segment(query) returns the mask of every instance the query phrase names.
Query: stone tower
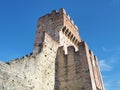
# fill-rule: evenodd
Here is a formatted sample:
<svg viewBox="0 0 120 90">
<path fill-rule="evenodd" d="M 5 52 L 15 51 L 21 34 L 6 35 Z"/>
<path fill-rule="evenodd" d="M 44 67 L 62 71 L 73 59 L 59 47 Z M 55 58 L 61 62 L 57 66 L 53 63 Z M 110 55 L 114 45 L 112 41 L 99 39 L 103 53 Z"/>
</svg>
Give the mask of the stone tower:
<svg viewBox="0 0 120 90">
<path fill-rule="evenodd" d="M 73 20 L 70 20 L 70 17 L 67 15 L 65 10 L 64 9 L 60 9 L 59 12 L 56 12 L 56 10 L 53 10 L 51 14 L 48 14 L 44 16 L 39 18 L 37 28 L 36 38 L 35 41 L 34 48 L 33 52 L 36 53 L 38 53 L 40 48 L 39 46 L 40 46 L 43 41 L 42 42 L 43 38 L 42 40 L 43 36 L 44 31 L 45 32 L 51 36 L 53 40 L 54 40 L 59 43 L 59 46 L 64 46 L 66 52 L 66 48 L 71 45 L 75 47 L 76 50 L 78 50 L 78 43 L 81 42 L 81 39 L 78 32 L 78 27 L 75 25 L 74 24 Z"/>
<path fill-rule="evenodd" d="M 97 58 L 93 53 L 88 47 L 86 43 L 81 39 L 79 35 L 77 26 L 74 23 L 66 13 L 64 9 L 60 9 L 57 13 L 57 11 L 53 10 L 51 14 L 47 14 L 44 16 L 39 18 L 37 27 L 36 36 L 34 44 L 34 48 L 32 53 L 22 57 L 23 58 L 18 58 L 9 62 L 6 63 L 0 62 L 0 90 L 104 90 L 104 88 L 103 84 L 99 67 Z"/>
<path fill-rule="evenodd" d="M 43 38 L 44 32 L 48 34 L 52 39 L 58 43 L 58 49 L 57 56 L 55 62 L 56 63 L 55 68 L 55 80 L 55 89 L 58 90 L 103 90 L 103 86 L 100 72 L 97 58 L 93 53 L 88 47 L 86 43 L 82 41 L 78 33 L 78 29 L 76 25 L 75 26 L 73 20 L 70 19 L 70 16 L 67 15 L 65 10 L 64 9 L 60 9 L 59 12 L 53 10 L 51 14 L 48 14 L 44 16 L 39 18 L 38 22 L 37 29 L 36 37 L 34 47 L 34 53 L 39 53 L 40 49 L 41 51 L 41 46 L 43 42 L 44 39 Z M 51 42 L 50 40 L 49 45 Z M 63 47 L 59 47 L 61 46 Z M 56 46 L 55 48 L 57 48 Z"/>
</svg>

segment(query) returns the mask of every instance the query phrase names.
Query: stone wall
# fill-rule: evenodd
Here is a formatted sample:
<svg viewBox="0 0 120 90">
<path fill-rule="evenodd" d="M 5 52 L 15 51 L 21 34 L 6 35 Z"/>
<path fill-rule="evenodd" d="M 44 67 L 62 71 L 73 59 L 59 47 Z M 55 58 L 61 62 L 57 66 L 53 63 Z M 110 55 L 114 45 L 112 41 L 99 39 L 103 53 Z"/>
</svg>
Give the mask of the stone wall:
<svg viewBox="0 0 120 90">
<path fill-rule="evenodd" d="M 45 33 L 44 32 L 44 36 L 45 36 L 43 41 L 44 41 L 40 47 L 41 49 L 39 54 L 31 54 L 23 57 L 19 59 L 14 60 L 7 63 L 0 63 L 0 90 L 54 90 L 55 76 L 55 62 L 56 52 L 58 47 L 58 43 L 55 42 L 50 36 Z"/>
<path fill-rule="evenodd" d="M 19 59 L 14 60 L 6 63 L 0 63 L 0 90 L 104 90 L 100 72 L 96 56 L 93 54 L 91 50 L 90 50 L 85 42 L 80 42 L 78 46 L 78 51 L 75 51 L 75 47 L 73 46 L 68 46 L 67 49 L 67 54 L 65 54 L 64 47 L 65 46 L 60 47 L 59 48 L 60 44 L 53 40 L 51 36 L 50 36 L 46 33 L 44 33 L 43 43 L 38 47 L 40 47 L 39 52 L 40 53 L 36 54 L 35 53 L 27 55 Z"/>
</svg>

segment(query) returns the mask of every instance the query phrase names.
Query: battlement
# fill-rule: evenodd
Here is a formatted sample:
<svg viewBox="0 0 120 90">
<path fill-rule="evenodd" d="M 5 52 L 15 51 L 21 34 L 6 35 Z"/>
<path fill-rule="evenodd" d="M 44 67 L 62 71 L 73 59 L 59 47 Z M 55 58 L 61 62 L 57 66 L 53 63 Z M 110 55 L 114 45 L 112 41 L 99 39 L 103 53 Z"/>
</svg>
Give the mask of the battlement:
<svg viewBox="0 0 120 90">
<path fill-rule="evenodd" d="M 65 19 L 66 17 L 66 23 L 68 21 L 69 21 L 71 25 L 71 27 L 74 27 L 74 30 L 78 30 L 78 28 L 74 23 L 74 22 L 66 12 L 65 9 L 62 8 L 58 11 L 54 10 L 50 13 L 43 16 L 39 18 L 39 21 L 45 22 L 43 21 L 47 20 L 52 19 L 52 20 L 57 17 L 58 20 L 59 19 L 62 17 L 63 18 Z M 63 24 L 66 24 L 64 23 L 65 21 L 64 21 L 63 21 L 62 20 Z M 59 15 L 61 17 L 58 18 Z M 65 17 L 63 17 L 63 16 L 64 16 Z M 39 25 L 38 26 L 39 28 Z"/>
<path fill-rule="evenodd" d="M 62 26 L 67 28 L 69 31 L 69 32 L 73 33 L 73 34 L 80 42 L 80 38 L 79 35 L 75 32 L 78 32 L 78 28 L 74 23 L 74 22 L 66 12 L 62 7 L 59 11 L 54 10 L 49 14 L 47 14 L 39 18 L 38 23 L 38 27 L 37 25 L 38 30 L 44 23 L 45 27 L 51 26 L 52 29 L 56 29 L 54 28 L 60 25 L 62 25 Z"/>
<path fill-rule="evenodd" d="M 45 32 L 52 37 L 52 39 L 59 43 L 61 46 L 65 46 L 65 48 L 68 46 L 72 45 L 76 47 L 76 49 L 77 51 L 78 43 L 82 41 L 79 35 L 77 26 L 75 25 L 73 21 L 63 8 L 62 8 L 58 11 L 54 10 L 50 13 L 43 16 L 38 19 L 38 23 L 37 28 L 36 37 L 34 45 L 34 51 L 37 52 L 39 51 L 39 45 L 43 42 L 44 32 Z"/>
<path fill-rule="evenodd" d="M 58 55 L 56 61 L 56 74 L 60 73 L 59 74 L 59 77 L 57 74 L 56 81 L 58 83 L 62 83 L 58 85 L 60 86 L 58 87 L 57 85 L 54 87 L 58 88 L 54 90 L 57 90 L 59 88 L 61 90 L 63 90 L 63 88 L 67 88 L 69 90 L 69 89 L 74 90 L 83 90 L 84 87 L 84 90 L 104 90 L 103 83 L 101 77 L 100 71 L 99 70 L 99 66 L 97 61 L 98 61 L 96 56 L 94 54 L 88 47 L 86 43 L 86 42 L 83 41 L 78 44 L 79 48 L 79 50 L 77 51 L 75 51 L 75 47 L 71 46 L 67 47 L 67 52 L 69 53 L 65 54 L 64 48 L 63 46 L 58 48 L 57 55 Z M 65 86 L 67 87 L 64 87 Z"/>
<path fill-rule="evenodd" d="M 78 46 L 78 43 L 82 41 L 78 40 L 80 39 L 78 38 L 65 26 L 62 28 L 62 33 L 73 43 L 77 46 Z"/>
</svg>

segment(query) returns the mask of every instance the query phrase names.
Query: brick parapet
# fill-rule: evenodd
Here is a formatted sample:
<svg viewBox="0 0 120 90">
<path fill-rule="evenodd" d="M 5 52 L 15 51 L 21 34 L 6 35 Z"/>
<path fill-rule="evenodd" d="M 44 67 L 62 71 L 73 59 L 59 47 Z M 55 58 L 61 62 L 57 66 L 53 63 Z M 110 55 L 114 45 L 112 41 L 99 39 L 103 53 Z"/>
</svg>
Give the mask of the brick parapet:
<svg viewBox="0 0 120 90">
<path fill-rule="evenodd" d="M 59 79 L 58 77 L 56 83 L 62 83 L 59 85 L 59 89 L 67 88 L 68 89 L 72 87 L 75 90 L 78 88 L 84 88 L 86 90 L 98 90 L 96 89 L 104 90 L 104 87 L 102 81 L 101 83 L 102 78 L 101 77 L 101 73 L 99 71 L 99 66 L 97 62 L 96 63 L 97 59 L 97 58 L 94 54 L 89 48 L 86 43 L 86 41 L 85 43 L 84 41 L 79 43 L 79 50 L 76 52 L 74 47 L 73 46 L 69 46 L 67 49 L 67 54 L 64 53 L 64 48 L 62 47 L 61 46 L 58 50 L 59 53 L 57 54 L 59 58 L 57 59 L 58 63 L 55 65 L 58 65 L 58 68 L 55 69 L 58 69 L 57 74 L 59 73 Z M 75 85 L 76 81 L 77 83 L 78 86 L 73 85 L 73 83 L 72 85 L 73 81 Z M 67 87 L 62 86 L 60 86 L 64 84 Z M 78 83 L 79 82 L 81 87 L 79 87 Z M 82 78 L 81 79 L 81 80 L 78 79 Z M 72 82 L 71 84 L 71 79 L 72 81 Z M 87 82 L 86 80 L 87 78 Z M 67 75 L 69 76 L 66 76 Z"/>
<path fill-rule="evenodd" d="M 85 42 L 81 42 L 79 46 L 79 51 L 81 46 L 82 47 L 83 46 L 85 50 L 85 54 L 86 56 L 89 69 L 90 73 L 91 84 L 92 86 L 92 90 L 98 90 L 96 89 L 104 90 L 103 82 L 100 81 L 102 80 L 101 73 L 99 71 L 99 67 L 98 63 L 97 65 L 98 61 L 92 50 L 91 51 Z"/>
<path fill-rule="evenodd" d="M 70 16 L 66 14 L 66 12 L 62 7 L 58 12 L 55 10 L 52 11 L 52 13 L 44 15 L 44 16 L 39 18 L 38 23 L 38 27 L 37 25 L 38 30 L 41 26 L 44 28 L 42 28 L 44 31 L 52 29 L 50 30 L 54 30 L 57 26 L 62 26 L 62 27 L 66 26 L 69 30 L 70 31 L 71 31 L 76 38 L 80 41 L 81 41 L 81 40 L 78 33 L 78 28 L 74 23 L 74 22 L 70 17 Z M 50 24 L 49 22 L 50 20 Z"/>
</svg>

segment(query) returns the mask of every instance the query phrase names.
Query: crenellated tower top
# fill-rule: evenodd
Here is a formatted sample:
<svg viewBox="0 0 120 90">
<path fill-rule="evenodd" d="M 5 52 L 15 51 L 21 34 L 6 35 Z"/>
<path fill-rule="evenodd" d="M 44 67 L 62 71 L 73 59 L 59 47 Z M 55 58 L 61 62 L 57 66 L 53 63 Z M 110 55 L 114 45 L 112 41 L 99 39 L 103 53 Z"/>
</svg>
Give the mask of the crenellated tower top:
<svg viewBox="0 0 120 90">
<path fill-rule="evenodd" d="M 47 14 L 39 18 L 38 21 L 36 36 L 35 42 L 34 45 L 34 51 L 32 52 L 36 52 L 34 53 L 38 52 L 39 47 L 40 45 L 43 41 L 43 32 L 45 32 L 50 35 L 53 39 L 54 40 L 60 44 L 62 46 L 67 46 L 65 47 L 72 45 L 76 47 L 77 48 L 79 42 L 81 42 L 81 39 L 78 32 L 78 28 L 74 23 L 72 19 L 71 19 L 69 15 L 67 15 L 65 10 L 62 8 L 58 11 L 54 10 L 49 14 Z"/>
</svg>

